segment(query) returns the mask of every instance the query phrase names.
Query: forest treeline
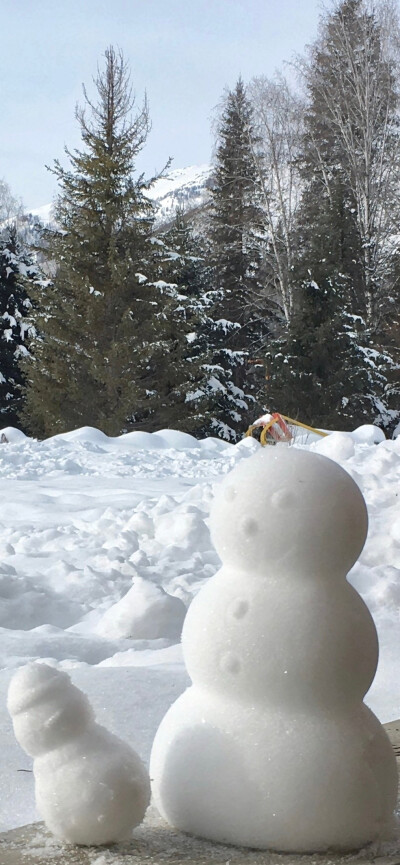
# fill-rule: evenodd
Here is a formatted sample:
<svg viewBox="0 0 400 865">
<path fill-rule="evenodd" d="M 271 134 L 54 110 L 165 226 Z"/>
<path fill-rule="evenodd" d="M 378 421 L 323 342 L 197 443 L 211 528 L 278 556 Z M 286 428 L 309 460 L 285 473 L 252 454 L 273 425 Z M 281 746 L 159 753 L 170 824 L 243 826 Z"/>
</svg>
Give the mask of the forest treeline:
<svg viewBox="0 0 400 865">
<path fill-rule="evenodd" d="M 265 410 L 278 411 L 320 427 L 349 429 L 364 422 L 377 422 L 390 433 L 400 418 L 399 354 L 400 346 L 400 53 L 399 28 L 394 5 L 384 0 L 342 0 L 322 14 L 317 40 L 297 62 L 297 81 L 293 88 L 283 76 L 238 81 L 223 96 L 218 112 L 212 178 L 203 207 L 193 213 L 177 210 L 174 221 L 159 227 L 148 191 L 154 181 L 138 175 L 135 163 L 151 128 L 147 102 L 138 105 L 133 94 L 128 64 L 121 53 L 109 47 L 95 82 L 95 99 L 90 99 L 85 88 L 76 115 L 81 134 L 81 148 L 66 152 L 66 166 L 56 160 L 52 168 L 58 183 L 54 225 L 42 229 L 25 218 L 4 181 L 0 186 L 0 428 L 13 424 L 40 438 L 88 424 L 112 435 L 135 429 L 151 431 L 172 426 L 199 436 L 216 435 L 235 442 L 251 421 Z"/>
</svg>

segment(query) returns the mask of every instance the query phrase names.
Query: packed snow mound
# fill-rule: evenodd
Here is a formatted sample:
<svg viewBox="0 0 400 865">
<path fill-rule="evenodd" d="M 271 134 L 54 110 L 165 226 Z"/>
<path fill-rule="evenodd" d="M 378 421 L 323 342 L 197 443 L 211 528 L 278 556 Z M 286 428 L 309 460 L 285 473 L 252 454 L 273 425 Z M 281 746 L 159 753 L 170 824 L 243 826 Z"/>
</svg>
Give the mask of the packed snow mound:
<svg viewBox="0 0 400 865">
<path fill-rule="evenodd" d="M 380 428 L 373 425 L 366 424 L 359 427 L 352 432 L 345 432 L 335 431 L 322 438 L 314 439 L 310 443 L 311 449 L 337 461 L 346 461 L 355 455 L 355 449 L 356 445 L 364 445 L 369 446 L 381 444 L 387 441 L 384 433 Z"/>
<path fill-rule="evenodd" d="M 14 731 L 18 741 L 27 753 L 34 757 L 35 792 L 38 809 L 50 831 L 64 842 L 85 845 L 102 845 L 129 838 L 132 829 L 142 821 L 150 800 L 150 784 L 148 774 L 137 753 L 126 744 L 94 721 L 94 715 L 88 699 L 71 681 L 68 675 L 45 664 L 29 664 L 17 672 L 11 682 L 8 695 L 8 708 L 13 720 Z"/>
<path fill-rule="evenodd" d="M 131 588 L 118 602 L 108 609 L 101 619 L 97 627 L 97 632 L 110 639 L 127 638 L 139 640 L 155 640 L 161 638 L 165 638 L 176 642 L 180 639 L 183 623 L 186 613 L 186 608 L 184 604 L 179 598 L 169 595 L 163 588 L 140 577 L 135 577 Z"/>
<path fill-rule="evenodd" d="M 197 451 L 207 459 L 218 453 L 231 451 L 238 448 L 244 451 L 255 453 L 260 447 L 259 442 L 251 437 L 244 437 L 235 445 L 212 436 L 200 440 L 187 433 L 172 429 L 164 429 L 151 433 L 143 431 L 133 431 L 116 436 L 109 436 L 100 430 L 89 426 L 57 434 L 46 439 L 46 443 L 78 445 L 85 447 L 93 447 L 130 449 L 139 451 L 148 450 Z M 303 434 L 296 429 L 295 441 L 297 445 L 318 445 L 317 450 L 326 455 L 336 454 L 338 458 L 346 459 L 354 455 L 354 443 L 369 445 L 378 444 L 386 440 L 384 432 L 374 425 L 363 425 L 352 432 L 332 432 L 323 439 L 311 433 Z M 0 430 L 0 439 L 4 435 L 4 443 L 27 443 L 33 441 L 21 431 L 11 426 Z"/>
<path fill-rule="evenodd" d="M 85 442 L 97 444 L 104 444 L 108 442 L 109 438 L 105 433 L 96 428 L 87 426 L 63 433 L 57 434 L 46 440 L 48 441 Z"/>
<path fill-rule="evenodd" d="M 187 433 L 172 429 L 164 429 L 151 433 L 143 431 L 133 431 L 116 436 L 109 436 L 97 428 L 86 426 L 80 428 L 56 434 L 46 439 L 46 443 L 65 444 L 88 446 L 142 450 L 171 450 L 178 451 L 195 449 L 204 452 L 205 456 L 233 448 L 232 444 L 224 440 L 212 437 L 199 440 Z M 0 441 L 3 435 L 3 443 L 26 443 L 35 441 L 18 429 L 11 427 L 7 427 L 0 430 Z"/>
<path fill-rule="evenodd" d="M 314 442 L 311 446 L 314 451 L 336 461 L 346 461 L 355 455 L 355 443 L 351 433 L 339 432 L 335 432 L 323 438 L 319 438 L 317 442 Z"/>
<path fill-rule="evenodd" d="M 115 439 L 115 443 L 119 444 L 123 447 L 128 447 L 139 450 L 154 450 L 166 448 L 166 445 L 162 438 L 156 433 L 150 433 L 143 431 L 133 431 L 129 433 L 123 434 Z M 114 440 L 110 439 L 111 443 Z"/>
<path fill-rule="evenodd" d="M 200 442 L 192 436 L 188 434 L 169 429 L 164 429 L 157 432 L 157 434 L 166 444 L 166 446 L 177 450 L 197 448 L 201 446 Z"/>
</svg>

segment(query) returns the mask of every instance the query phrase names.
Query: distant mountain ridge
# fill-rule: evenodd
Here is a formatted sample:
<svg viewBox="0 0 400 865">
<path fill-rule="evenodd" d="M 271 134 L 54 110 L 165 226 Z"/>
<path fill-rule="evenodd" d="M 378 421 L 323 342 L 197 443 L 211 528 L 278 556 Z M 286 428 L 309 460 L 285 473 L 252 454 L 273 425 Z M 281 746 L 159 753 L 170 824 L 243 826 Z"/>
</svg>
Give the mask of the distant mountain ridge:
<svg viewBox="0 0 400 865">
<path fill-rule="evenodd" d="M 159 178 L 147 192 L 148 197 L 155 203 L 157 210 L 156 223 L 158 227 L 164 226 L 173 220 L 178 207 L 188 212 L 200 209 L 206 201 L 211 182 L 212 167 L 207 164 L 196 166 L 190 166 L 169 171 L 164 176 Z M 51 224 L 54 220 L 52 215 L 53 205 L 47 204 L 29 211 L 33 216 L 38 218 L 45 225 Z"/>
<path fill-rule="evenodd" d="M 156 181 L 148 192 L 148 197 L 152 199 L 157 206 L 156 224 L 163 225 L 173 220 L 178 207 L 187 212 L 201 208 L 207 198 L 207 194 L 211 184 L 212 168 L 208 163 L 198 166 L 191 166 L 170 171 Z"/>
</svg>

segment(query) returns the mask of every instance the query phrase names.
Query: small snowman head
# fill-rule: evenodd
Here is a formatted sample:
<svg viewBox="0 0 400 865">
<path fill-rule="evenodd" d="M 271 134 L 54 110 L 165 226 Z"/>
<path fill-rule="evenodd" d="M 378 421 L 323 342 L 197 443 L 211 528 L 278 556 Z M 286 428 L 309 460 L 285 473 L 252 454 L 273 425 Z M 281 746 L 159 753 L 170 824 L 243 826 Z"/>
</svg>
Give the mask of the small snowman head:
<svg viewBox="0 0 400 865">
<path fill-rule="evenodd" d="M 94 720 L 93 711 L 85 695 L 73 685 L 68 675 L 43 663 L 31 663 L 19 669 L 11 681 L 8 692 L 7 707 L 12 718 L 16 738 L 22 747 L 30 756 L 35 757 L 61 746 L 83 732 Z"/>
<path fill-rule="evenodd" d="M 367 513 L 365 503 L 359 488 L 347 472 L 331 460 L 321 455 L 292 447 L 278 446 L 265 448 L 249 459 L 244 460 L 226 477 L 217 490 L 211 511 L 210 527 L 214 545 L 225 565 L 262 574 L 302 572 L 317 573 L 321 576 L 347 572 L 357 559 L 364 545 L 367 533 Z"/>
</svg>

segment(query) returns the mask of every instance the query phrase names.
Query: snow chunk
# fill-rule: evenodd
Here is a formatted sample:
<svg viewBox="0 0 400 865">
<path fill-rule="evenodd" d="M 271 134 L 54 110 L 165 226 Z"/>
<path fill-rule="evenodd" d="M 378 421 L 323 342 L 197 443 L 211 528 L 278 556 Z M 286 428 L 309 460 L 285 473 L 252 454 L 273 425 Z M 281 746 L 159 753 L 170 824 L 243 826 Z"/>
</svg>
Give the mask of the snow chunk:
<svg viewBox="0 0 400 865">
<path fill-rule="evenodd" d="M 205 523 L 203 515 L 199 508 L 194 505 L 183 504 L 173 510 L 160 515 L 155 526 L 155 540 L 162 546 L 166 547 L 175 546 L 187 551 L 188 553 L 194 550 L 209 550 L 211 545 L 209 530 Z"/>
<path fill-rule="evenodd" d="M 166 638 L 179 641 L 186 612 L 186 608 L 181 600 L 168 594 L 160 587 L 140 577 L 135 577 L 131 588 L 126 595 L 105 612 L 97 627 L 97 633 L 111 639 L 126 638 L 154 640 L 152 639 Z"/>
<path fill-rule="evenodd" d="M 386 440 L 386 437 L 382 429 L 371 424 L 364 424 L 357 428 L 352 432 L 352 436 L 355 441 L 360 444 L 365 444 L 369 445 L 378 444 Z"/>
</svg>

